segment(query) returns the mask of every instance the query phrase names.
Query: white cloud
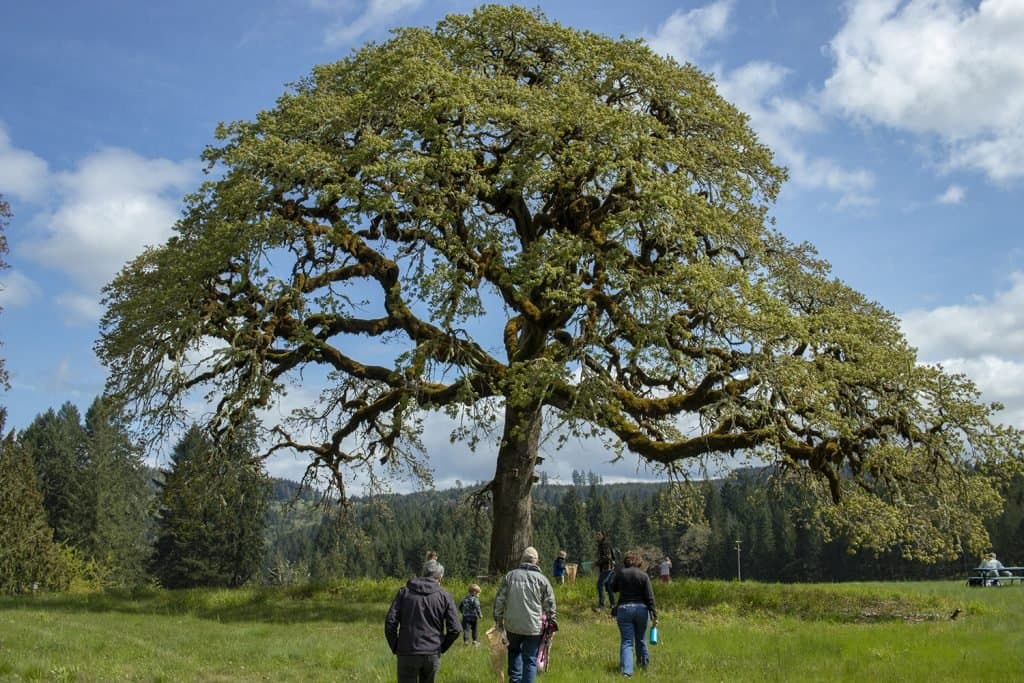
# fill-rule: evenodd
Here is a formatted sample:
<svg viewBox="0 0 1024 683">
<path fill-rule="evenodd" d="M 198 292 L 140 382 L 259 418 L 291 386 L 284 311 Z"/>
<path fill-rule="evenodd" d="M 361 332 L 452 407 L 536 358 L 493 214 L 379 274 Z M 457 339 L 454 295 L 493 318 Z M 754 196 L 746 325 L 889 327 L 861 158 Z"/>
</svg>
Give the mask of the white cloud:
<svg viewBox="0 0 1024 683">
<path fill-rule="evenodd" d="M 948 187 L 943 194 L 937 197 L 937 201 L 942 204 L 962 204 L 966 197 L 966 189 L 962 186 L 955 184 Z"/>
<path fill-rule="evenodd" d="M 14 197 L 28 201 L 33 201 L 42 197 L 46 189 L 49 174 L 47 162 L 31 152 L 13 147 L 8 133 L 4 125 L 0 121 L 0 192 L 9 198 Z"/>
<path fill-rule="evenodd" d="M 839 208 L 871 205 L 875 203 L 872 193 L 875 183 L 873 174 L 863 169 L 848 169 L 832 159 L 809 155 L 798 142 L 803 136 L 823 132 L 825 124 L 812 96 L 801 99 L 779 95 L 790 71 L 781 65 L 763 61 L 753 61 L 726 73 L 719 67 L 718 88 L 722 95 L 750 117 L 751 126 L 756 130 L 760 139 L 771 149 L 780 163 L 788 168 L 791 181 L 798 187 L 815 190 L 823 190 L 840 194 Z M 721 0 L 710 5 L 686 12 L 676 11 L 647 41 L 654 51 L 671 56 L 682 62 L 697 63 L 708 44 L 729 34 L 733 0 Z"/>
<path fill-rule="evenodd" d="M 903 329 L 910 343 L 918 348 L 920 360 L 934 364 L 940 364 L 949 371 L 964 373 L 977 385 L 985 401 L 995 401 L 1005 405 L 1005 411 L 996 417 L 1000 422 L 1024 428 L 1024 273 L 1015 273 L 1010 288 L 989 299 L 979 298 L 967 304 L 941 307 L 933 310 L 915 310 L 902 315 Z"/>
<path fill-rule="evenodd" d="M 946 371 L 964 374 L 970 378 L 982 393 L 982 400 L 986 402 L 998 402 L 1005 408 L 993 418 L 996 422 L 1024 429 L 1024 363 L 988 355 L 976 358 L 945 358 L 938 362 Z"/>
<path fill-rule="evenodd" d="M 718 0 L 710 5 L 688 11 L 677 10 L 664 22 L 658 28 L 654 34 L 646 37 L 647 42 L 655 52 L 671 56 L 681 63 L 695 63 L 709 42 L 725 37 L 729 30 L 729 21 L 735 0 Z"/>
<path fill-rule="evenodd" d="M 104 309 L 98 298 L 71 291 L 58 295 L 55 300 L 58 306 L 65 310 L 68 314 L 67 320 L 72 322 L 87 323 L 97 322 L 102 316 Z"/>
<path fill-rule="evenodd" d="M 39 263 L 68 273 L 93 296 L 118 270 L 146 246 L 161 243 L 167 239 L 178 216 L 182 192 L 195 183 L 200 167 L 195 163 L 178 163 L 162 159 L 146 159 L 128 150 L 105 149 L 87 158 L 73 171 L 55 175 L 56 192 L 60 197 L 60 205 L 54 211 L 37 219 L 42 235 L 22 245 L 20 251 Z M 80 300 L 74 307 L 82 308 Z"/>
<path fill-rule="evenodd" d="M 873 174 L 863 169 L 847 169 L 832 159 L 809 156 L 796 142 L 800 137 L 824 131 L 825 124 L 816 108 L 809 102 L 780 96 L 775 93 L 781 89 L 789 71 L 778 65 L 765 62 L 751 62 L 724 75 L 720 80 L 720 90 L 725 97 L 750 116 L 751 123 L 762 141 L 770 147 L 781 163 L 789 169 L 791 181 L 798 186 L 809 189 L 820 189 L 841 194 L 840 207 L 864 206 L 876 203 L 871 194 L 875 180 Z"/>
<path fill-rule="evenodd" d="M 31 279 L 16 269 L 0 273 L 0 306 L 7 307 L 17 307 L 26 305 L 40 296 L 42 292 L 41 288 Z"/>
<path fill-rule="evenodd" d="M 969 304 L 946 306 L 930 310 L 912 310 L 902 316 L 903 329 L 910 343 L 917 347 L 922 359 L 929 362 L 937 362 L 952 358 L 976 359 L 989 356 L 1007 359 L 1024 359 L 1024 272 L 1012 275 L 1012 287 L 990 299 L 979 299 Z"/>
<path fill-rule="evenodd" d="M 824 97 L 829 106 L 852 117 L 916 133 L 936 135 L 949 148 L 948 166 L 980 169 L 998 182 L 1024 177 L 1024 61 L 1021 38 L 1024 33 L 1024 4 L 1019 0 L 981 0 L 976 7 L 957 0 L 851 0 L 846 23 L 829 44 L 836 68 L 825 84 Z"/>
<path fill-rule="evenodd" d="M 325 45 L 332 48 L 348 45 L 362 36 L 386 26 L 396 19 L 404 19 L 406 14 L 421 6 L 424 0 L 367 0 L 360 14 L 350 21 L 346 20 L 334 23 L 325 30 Z M 343 0 L 310 0 L 311 6 L 315 9 L 328 12 L 335 15 L 348 15 L 357 3 Z"/>
</svg>

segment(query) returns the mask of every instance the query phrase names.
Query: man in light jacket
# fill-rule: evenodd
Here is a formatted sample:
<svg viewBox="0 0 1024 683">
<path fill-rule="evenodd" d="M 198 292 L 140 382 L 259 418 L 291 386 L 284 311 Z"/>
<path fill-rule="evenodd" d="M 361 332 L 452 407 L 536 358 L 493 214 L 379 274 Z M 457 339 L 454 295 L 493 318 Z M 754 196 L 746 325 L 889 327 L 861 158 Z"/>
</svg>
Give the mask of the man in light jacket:
<svg viewBox="0 0 1024 683">
<path fill-rule="evenodd" d="M 494 600 L 494 616 L 497 627 L 505 631 L 508 642 L 508 671 L 509 683 L 534 683 L 537 672 L 537 658 L 542 638 L 544 615 L 555 629 L 556 605 L 553 588 L 538 566 L 539 557 L 535 548 L 527 547 L 522 554 L 520 566 L 505 574 Z"/>
<path fill-rule="evenodd" d="M 385 635 L 392 652 L 397 655 L 397 683 L 433 683 L 440 666 L 440 656 L 449 649 L 461 634 L 461 627 L 454 600 L 449 593 L 441 589 L 440 582 L 444 574 L 444 567 L 435 560 L 429 560 L 424 565 L 421 577 L 412 578 L 398 592 L 385 618 Z"/>
</svg>

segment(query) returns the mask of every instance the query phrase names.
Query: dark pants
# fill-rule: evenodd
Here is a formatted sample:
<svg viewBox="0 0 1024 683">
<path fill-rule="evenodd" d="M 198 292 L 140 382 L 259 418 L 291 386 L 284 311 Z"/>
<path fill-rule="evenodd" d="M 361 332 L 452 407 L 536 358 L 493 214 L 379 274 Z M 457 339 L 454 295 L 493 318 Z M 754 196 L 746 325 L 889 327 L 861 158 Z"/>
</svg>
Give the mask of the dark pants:
<svg viewBox="0 0 1024 683">
<path fill-rule="evenodd" d="M 397 683 L 434 683 L 440 664 L 440 655 L 397 655 Z"/>
<path fill-rule="evenodd" d="M 597 582 L 598 603 L 602 608 L 605 604 L 604 595 L 607 590 L 609 602 L 609 606 L 614 606 L 615 602 L 615 597 L 610 587 L 612 579 L 614 575 L 614 571 L 610 569 L 608 570 L 602 570 L 599 575 Z"/>
<path fill-rule="evenodd" d="M 464 642 L 469 642 L 470 634 L 472 635 L 472 642 L 478 642 L 478 619 L 475 617 L 463 617 L 461 624 L 463 630 Z"/>
</svg>

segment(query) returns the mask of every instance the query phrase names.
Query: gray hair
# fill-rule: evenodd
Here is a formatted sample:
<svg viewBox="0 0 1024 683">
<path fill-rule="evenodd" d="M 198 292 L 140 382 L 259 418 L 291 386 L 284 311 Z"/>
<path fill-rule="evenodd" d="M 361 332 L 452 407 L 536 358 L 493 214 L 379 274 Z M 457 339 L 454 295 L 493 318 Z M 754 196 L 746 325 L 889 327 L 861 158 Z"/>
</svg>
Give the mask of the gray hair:
<svg viewBox="0 0 1024 683">
<path fill-rule="evenodd" d="M 534 547 L 530 546 L 525 549 L 522 553 L 521 562 L 524 563 L 536 564 L 539 558 L 538 552 Z"/>
<path fill-rule="evenodd" d="M 423 564 L 422 576 L 438 579 L 443 578 L 445 570 L 442 564 L 435 560 L 429 560 Z"/>
</svg>

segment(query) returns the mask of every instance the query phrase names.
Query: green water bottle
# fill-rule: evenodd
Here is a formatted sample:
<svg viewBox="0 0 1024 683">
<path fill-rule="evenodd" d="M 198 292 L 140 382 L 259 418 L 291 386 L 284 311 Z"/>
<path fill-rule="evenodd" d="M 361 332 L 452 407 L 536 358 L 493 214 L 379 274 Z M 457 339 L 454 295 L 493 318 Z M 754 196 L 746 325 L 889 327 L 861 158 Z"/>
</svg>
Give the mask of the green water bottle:
<svg viewBox="0 0 1024 683">
<path fill-rule="evenodd" d="M 650 628 L 649 635 L 649 641 L 651 645 L 658 645 L 658 629 L 656 625 Z"/>
</svg>

